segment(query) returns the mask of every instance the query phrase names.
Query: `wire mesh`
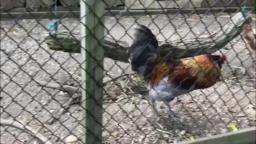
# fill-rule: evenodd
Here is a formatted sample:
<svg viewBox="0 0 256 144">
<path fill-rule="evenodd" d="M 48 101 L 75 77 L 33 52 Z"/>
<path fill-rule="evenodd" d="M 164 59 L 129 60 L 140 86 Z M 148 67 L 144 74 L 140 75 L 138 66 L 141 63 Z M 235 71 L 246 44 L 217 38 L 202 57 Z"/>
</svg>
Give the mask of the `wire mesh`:
<svg viewBox="0 0 256 144">
<path fill-rule="evenodd" d="M 197 90 L 178 97 L 170 103 L 172 108 L 179 116 L 178 120 L 170 119 L 166 108 L 161 102 L 157 103 L 158 114 L 154 113 L 147 98 L 148 91 L 146 82 L 131 70 L 128 58 L 129 54 L 128 49 L 133 40 L 133 25 L 142 24 L 150 28 L 161 45 L 180 42 L 189 50 L 192 45 L 185 44 L 187 40 L 193 40 L 199 44 L 203 45 L 200 38 L 207 37 L 219 32 L 226 32 L 222 29 L 231 21 L 231 17 L 240 11 L 242 1 L 205 1 L 201 2 L 188 0 L 180 1 L 140 0 L 135 1 L 129 0 L 101 0 L 106 6 L 106 14 L 103 21 L 99 21 L 99 25 L 104 26 L 104 37 L 95 41 L 104 40 L 104 44 L 105 56 L 103 65 L 99 63 L 98 67 L 104 70 L 103 83 L 99 82 L 98 86 L 103 87 L 103 107 L 102 138 L 104 143 L 174 143 L 228 132 L 236 128 L 241 129 L 255 126 L 255 51 L 246 48 L 241 34 L 230 41 L 224 48 L 220 49 L 217 53 L 226 55 L 228 63 L 223 66 L 223 80 L 209 88 Z M 79 10 L 79 1 L 64 0 L 52 1 L 35 1 L 21 1 L 12 7 L 6 3 L 1 1 L 2 16 L 9 19 L 1 19 L 1 41 L 0 58 L 1 68 L 0 72 L 1 88 L 0 102 L 1 106 L 1 143 L 32 143 L 37 141 L 53 143 L 85 143 L 85 132 L 87 127 L 84 122 L 85 118 L 84 114 L 86 110 L 82 105 L 81 93 L 86 90 L 82 89 L 81 67 L 87 61 L 81 61 L 80 46 L 81 23 L 79 14 L 75 11 Z M 57 32 L 58 38 L 49 37 L 48 22 L 55 18 L 60 19 L 60 25 Z M 234 8 L 232 12 L 226 12 L 230 6 Z M 221 9 L 216 13 L 216 7 L 221 5 Z M 219 42 L 211 39 L 210 43 L 215 44 Z M 21 11 L 15 8 L 25 6 Z M 54 4 L 58 4 L 58 8 L 54 10 Z M 203 5 L 204 9 L 199 9 Z"/>
</svg>

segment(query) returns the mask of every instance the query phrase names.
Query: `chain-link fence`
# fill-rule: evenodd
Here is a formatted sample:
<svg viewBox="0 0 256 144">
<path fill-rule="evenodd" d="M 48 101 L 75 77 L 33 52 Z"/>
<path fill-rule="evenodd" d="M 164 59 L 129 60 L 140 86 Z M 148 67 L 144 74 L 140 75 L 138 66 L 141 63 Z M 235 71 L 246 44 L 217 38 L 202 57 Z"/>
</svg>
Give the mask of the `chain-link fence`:
<svg viewBox="0 0 256 144">
<path fill-rule="evenodd" d="M 255 26 L 250 16 L 255 14 L 250 10 L 253 1 L 200 1 L 182 0 L 178 1 L 142 0 L 116 0 L 92 0 L 76 1 L 62 0 L 21 1 L 15 5 L 27 7 L 23 8 L 12 7 L 2 0 L 1 15 L 1 41 L 0 58 L 1 68 L 0 72 L 1 88 L 0 102 L 1 106 L 1 144 L 15 143 L 65 143 L 95 143 L 100 142 L 113 144 L 118 143 L 150 143 L 174 143 L 225 133 L 255 126 L 255 56 L 254 45 L 247 44 L 255 37 L 250 37 Z M 159 101 L 156 106 L 158 114 L 154 113 L 147 98 L 148 94 L 147 84 L 141 77 L 131 70 L 131 65 L 129 61 L 129 48 L 134 40 L 133 33 L 135 24 L 142 24 L 148 27 L 156 37 L 163 55 L 177 59 L 208 53 L 215 53 L 227 56 L 227 63 L 223 65 L 222 72 L 223 78 L 210 88 L 197 90 L 181 95 L 170 102 L 171 109 L 179 116 L 174 120 L 169 118 L 167 107 Z M 249 27 L 249 30 L 245 31 L 245 26 Z"/>
</svg>

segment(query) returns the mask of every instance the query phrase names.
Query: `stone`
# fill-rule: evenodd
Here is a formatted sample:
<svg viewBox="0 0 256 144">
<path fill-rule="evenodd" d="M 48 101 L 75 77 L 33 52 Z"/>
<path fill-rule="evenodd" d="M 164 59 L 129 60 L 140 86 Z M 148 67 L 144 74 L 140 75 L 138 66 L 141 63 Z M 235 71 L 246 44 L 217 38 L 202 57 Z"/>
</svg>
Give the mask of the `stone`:
<svg viewBox="0 0 256 144">
<path fill-rule="evenodd" d="M 73 135 L 69 135 L 69 136 L 65 138 L 65 143 L 70 144 L 72 144 L 78 141 L 78 138 L 77 137 Z"/>
</svg>

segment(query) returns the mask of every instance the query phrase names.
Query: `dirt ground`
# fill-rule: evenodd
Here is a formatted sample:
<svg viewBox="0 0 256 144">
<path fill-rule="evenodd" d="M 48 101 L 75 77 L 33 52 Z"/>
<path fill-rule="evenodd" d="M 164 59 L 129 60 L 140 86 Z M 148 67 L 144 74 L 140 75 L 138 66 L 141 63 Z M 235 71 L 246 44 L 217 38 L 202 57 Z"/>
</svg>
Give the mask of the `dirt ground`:
<svg viewBox="0 0 256 144">
<path fill-rule="evenodd" d="M 244 43 L 239 36 L 230 43 L 220 53 L 226 54 L 228 61 L 223 70 L 224 76 L 224 81 L 219 82 L 212 87 L 207 89 L 194 91 L 193 92 L 179 97 L 173 102 L 171 102 L 171 106 L 181 119 L 178 121 L 174 121 L 168 118 L 164 105 L 160 103 L 158 104 L 160 116 L 153 113 L 151 108 L 144 95 L 133 90 L 138 88 L 131 79 L 124 77 L 115 82 L 110 82 L 104 87 L 105 91 L 104 97 L 103 134 L 104 143 L 109 144 L 121 143 L 122 144 L 137 144 L 171 143 L 228 132 L 228 125 L 232 123 L 236 124 L 239 129 L 255 126 L 255 119 L 256 115 L 255 108 L 256 104 L 255 99 L 256 94 L 255 85 L 255 58 L 253 58 L 253 52 L 244 47 Z M 43 39 L 49 34 L 45 28 L 49 19 L 31 20 L 19 18 L 20 19 L 1 21 L 1 38 L 0 61 L 1 69 L 0 73 L 1 87 L 0 105 L 1 109 L 1 118 L 14 118 L 24 124 L 30 126 L 49 138 L 53 142 L 57 144 L 68 143 L 72 136 L 76 144 L 82 143 L 84 136 L 83 130 L 87 127 L 84 126 L 83 109 L 79 104 L 75 104 L 70 107 L 67 112 L 63 113 L 59 119 L 51 123 L 48 122 L 63 106 L 71 98 L 66 93 L 56 90 L 39 86 L 35 81 L 57 82 L 61 84 L 70 84 L 79 87 L 79 70 L 80 54 L 71 54 L 63 52 L 57 52 L 48 49 Z M 148 25 L 160 42 L 166 40 L 170 41 L 180 39 L 179 35 L 186 40 L 197 35 L 208 35 L 206 31 L 213 32 L 218 30 L 230 20 L 227 14 L 217 14 L 216 17 L 212 15 L 185 15 L 185 19 L 183 15 L 163 15 L 128 17 L 106 17 L 105 24 L 107 29 L 106 36 L 112 36 L 117 40 L 121 40 L 130 43 L 131 26 L 134 24 L 136 18 L 138 23 Z M 4 144 L 15 143 L 13 144 L 32 143 L 36 143 L 31 136 L 14 128 L 0 127 L 1 139 L 0 143 Z M 128 63 L 116 62 L 110 59 L 106 58 L 104 62 L 105 74 L 104 81 L 127 73 L 128 74 L 132 73 Z M 59 31 L 64 32 L 69 31 L 79 38 L 80 25 L 78 19 L 62 19 L 62 24 Z M 82 95 L 79 91 L 76 95 Z"/>
</svg>

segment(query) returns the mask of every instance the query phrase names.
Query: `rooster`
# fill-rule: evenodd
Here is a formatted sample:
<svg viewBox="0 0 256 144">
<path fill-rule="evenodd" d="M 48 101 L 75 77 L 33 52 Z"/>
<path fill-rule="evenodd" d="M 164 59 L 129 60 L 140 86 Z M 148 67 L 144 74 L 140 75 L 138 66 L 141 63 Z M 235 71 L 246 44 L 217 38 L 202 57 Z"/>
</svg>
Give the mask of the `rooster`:
<svg viewBox="0 0 256 144">
<path fill-rule="evenodd" d="M 140 75 L 144 77 L 145 81 L 148 83 L 149 93 L 148 95 L 153 107 L 154 111 L 157 112 L 155 106 L 155 101 L 163 101 L 167 106 L 170 113 L 173 118 L 177 117 L 175 113 L 170 109 L 169 102 L 171 101 L 176 97 L 194 90 L 207 88 L 212 86 L 221 79 L 221 70 L 222 64 L 226 61 L 226 57 L 223 55 L 213 55 L 207 54 L 191 57 L 174 60 L 169 57 L 165 58 L 161 58 L 159 52 L 158 42 L 156 38 L 149 28 L 143 25 L 138 25 L 133 29 L 135 29 L 134 38 L 130 51 L 130 58 L 132 70 L 136 72 Z"/>
</svg>

